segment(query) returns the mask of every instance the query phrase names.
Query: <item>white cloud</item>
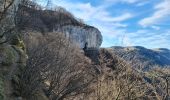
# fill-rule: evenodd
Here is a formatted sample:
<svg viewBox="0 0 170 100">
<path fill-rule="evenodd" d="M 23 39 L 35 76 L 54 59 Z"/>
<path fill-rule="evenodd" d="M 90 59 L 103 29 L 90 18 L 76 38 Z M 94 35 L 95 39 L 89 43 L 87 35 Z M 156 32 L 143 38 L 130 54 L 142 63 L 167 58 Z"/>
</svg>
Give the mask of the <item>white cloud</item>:
<svg viewBox="0 0 170 100">
<path fill-rule="evenodd" d="M 135 3 L 141 0 L 107 0 L 105 1 L 116 3 L 120 2 L 125 3 Z"/>
<path fill-rule="evenodd" d="M 156 30 L 160 30 L 160 27 L 156 26 L 152 26 L 150 27 Z"/>
<path fill-rule="evenodd" d="M 121 22 L 133 17 L 134 16 L 130 13 L 126 12 L 125 13 L 123 12 L 117 16 L 115 16 L 115 17 L 110 14 L 111 13 L 107 11 L 106 8 L 107 8 L 106 5 L 98 6 L 94 7 L 96 6 L 93 6 L 89 3 L 78 3 L 74 4 L 76 3 L 67 2 L 61 1 L 63 2 L 59 2 L 56 4 L 65 8 L 71 12 L 75 15 L 76 15 L 76 17 L 83 19 L 86 21 L 96 20 L 106 22 Z"/>
<path fill-rule="evenodd" d="M 139 23 L 141 25 L 145 27 L 152 25 L 157 24 L 169 16 L 170 16 L 170 5 L 169 7 L 170 3 L 170 0 L 164 0 L 164 1 L 155 6 L 154 9 L 156 10 L 152 16 L 142 19 Z"/>
<path fill-rule="evenodd" d="M 150 31 L 143 29 L 139 30 L 137 30 L 136 35 L 146 33 L 148 33 Z"/>
<path fill-rule="evenodd" d="M 150 1 L 147 0 L 147 1 L 137 3 L 136 6 L 141 7 L 139 6 L 143 6 L 149 3 Z"/>
<path fill-rule="evenodd" d="M 143 6 L 153 1 L 156 1 L 154 0 L 106 0 L 104 1 L 108 3 L 108 5 L 113 5 L 122 3 L 120 4 L 128 4 L 135 5 L 137 7 Z"/>
<path fill-rule="evenodd" d="M 129 13 L 126 13 L 119 16 L 115 17 L 105 16 L 99 18 L 104 21 L 115 22 L 120 22 L 124 21 L 133 17 L 133 15 Z"/>
<path fill-rule="evenodd" d="M 132 46 L 133 44 L 132 40 L 126 35 L 122 38 L 122 46 Z"/>
<path fill-rule="evenodd" d="M 126 33 L 129 35 L 126 35 L 130 38 L 128 39 L 131 39 L 132 43 L 136 45 L 143 46 L 149 48 L 170 48 L 170 43 L 169 39 L 170 35 L 170 31 L 168 30 L 161 31 L 159 30 L 160 31 L 155 31 L 144 29 L 140 30 L 139 30 L 135 32 L 130 33 Z"/>
</svg>

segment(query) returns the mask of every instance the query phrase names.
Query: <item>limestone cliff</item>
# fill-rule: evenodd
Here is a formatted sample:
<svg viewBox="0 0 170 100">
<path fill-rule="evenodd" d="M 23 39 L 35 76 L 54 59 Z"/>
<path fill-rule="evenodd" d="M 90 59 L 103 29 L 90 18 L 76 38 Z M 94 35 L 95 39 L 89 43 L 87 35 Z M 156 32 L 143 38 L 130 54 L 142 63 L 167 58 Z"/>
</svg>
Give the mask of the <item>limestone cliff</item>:
<svg viewBox="0 0 170 100">
<path fill-rule="evenodd" d="M 59 8 L 59 9 L 55 11 L 45 10 L 39 10 L 27 7 L 28 6 L 22 6 L 20 5 L 18 13 L 18 25 L 21 30 L 27 30 L 27 29 L 31 30 L 35 30 L 43 33 L 52 32 L 56 33 L 60 32 L 65 34 L 69 39 L 80 46 L 80 48 L 84 48 L 86 43 L 88 48 L 99 48 L 102 42 L 102 36 L 100 31 L 96 28 L 85 24 L 79 21 L 71 14 L 62 8 Z"/>
<path fill-rule="evenodd" d="M 84 47 L 87 42 L 87 48 L 99 48 L 102 42 L 102 38 L 101 34 L 99 30 L 93 27 L 89 26 L 78 26 L 68 25 L 64 25 L 66 26 L 62 26 L 62 27 L 57 29 L 57 30 L 54 31 L 59 32 L 65 33 L 68 38 L 73 40 L 74 42 L 79 44 L 80 46 L 80 48 L 84 48 Z"/>
</svg>

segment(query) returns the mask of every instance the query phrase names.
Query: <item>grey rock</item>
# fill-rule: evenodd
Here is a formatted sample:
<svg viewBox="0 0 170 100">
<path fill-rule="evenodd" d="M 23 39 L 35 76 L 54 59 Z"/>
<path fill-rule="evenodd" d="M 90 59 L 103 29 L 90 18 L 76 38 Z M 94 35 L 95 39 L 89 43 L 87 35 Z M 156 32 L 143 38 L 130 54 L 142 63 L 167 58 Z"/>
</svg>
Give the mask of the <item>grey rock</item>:
<svg viewBox="0 0 170 100">
<path fill-rule="evenodd" d="M 81 27 L 83 26 L 75 26 L 71 25 L 67 25 L 65 26 L 64 26 L 55 30 L 56 32 L 60 32 L 65 33 L 66 37 L 73 41 L 76 45 L 76 43 L 81 47 L 79 48 L 84 48 L 86 43 L 87 43 L 87 48 L 99 48 L 101 45 L 102 41 L 102 37 L 101 33 L 97 28 L 85 26 Z"/>
<path fill-rule="evenodd" d="M 96 28 L 92 26 L 90 26 L 80 22 L 73 16 L 67 11 L 62 8 L 63 10 L 62 12 L 60 11 L 42 10 L 32 9 L 28 7 L 24 6 L 20 6 L 20 7 L 18 15 L 19 15 L 23 16 L 18 18 L 23 21 L 18 24 L 18 27 L 23 30 L 29 29 L 30 30 L 41 32 L 44 34 L 48 33 L 49 32 L 58 33 L 60 32 L 64 34 L 68 38 L 76 44 L 80 46 L 80 48 L 84 48 L 84 47 L 87 42 L 87 47 L 90 48 L 97 48 L 97 49 L 101 46 L 102 42 L 102 36 L 100 31 Z M 23 14 L 22 12 L 27 12 L 28 15 Z"/>
</svg>

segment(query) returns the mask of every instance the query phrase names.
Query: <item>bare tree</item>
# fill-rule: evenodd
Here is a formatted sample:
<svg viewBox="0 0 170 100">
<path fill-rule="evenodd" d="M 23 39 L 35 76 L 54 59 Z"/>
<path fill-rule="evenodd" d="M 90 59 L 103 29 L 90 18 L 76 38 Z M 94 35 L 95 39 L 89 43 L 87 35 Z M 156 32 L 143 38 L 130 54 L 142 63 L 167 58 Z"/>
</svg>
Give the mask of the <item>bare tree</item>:
<svg viewBox="0 0 170 100">
<path fill-rule="evenodd" d="M 93 79 L 93 77 L 90 71 L 90 62 L 84 55 L 80 53 L 79 49 L 78 49 L 67 40 L 64 35 L 59 33 L 54 35 L 54 33 L 49 33 L 40 39 L 38 46 L 33 46 L 33 48 L 29 49 L 28 53 L 29 57 L 26 68 L 21 75 L 20 84 L 18 84 L 20 91 L 20 95 L 27 98 L 32 97 L 29 95 L 32 95 L 36 93 L 39 89 L 43 87 L 47 96 L 52 99 L 55 100 L 63 100 L 64 98 L 82 93 L 85 88 L 90 84 Z"/>
<path fill-rule="evenodd" d="M 92 88 L 94 88 L 94 92 L 89 97 L 87 100 L 125 100 L 136 100 L 151 99 L 155 99 L 155 98 L 159 100 L 159 96 L 158 95 L 155 91 L 155 88 L 151 87 L 153 86 L 149 84 L 143 80 L 143 77 L 140 72 L 131 67 L 132 65 L 124 60 L 105 49 L 101 49 L 99 58 L 100 60 L 100 74 L 98 74 L 98 76 L 96 80 L 96 83 L 93 84 Z M 153 94 L 157 96 L 155 96 L 151 95 Z"/>
<path fill-rule="evenodd" d="M 2 6 L 1 4 L 2 7 L 0 13 L 0 23 L 8 14 L 7 13 L 10 8 L 13 4 L 15 0 L 5 0 L 0 2 L 2 2 Z"/>
<path fill-rule="evenodd" d="M 149 78 L 150 76 L 152 80 L 152 83 L 155 89 L 160 91 L 156 91 L 160 97 L 160 98 L 164 100 L 168 100 L 170 97 L 170 92 L 169 94 L 170 86 L 169 88 L 170 82 L 170 71 L 169 67 L 165 68 L 162 68 L 158 66 L 155 66 L 152 70 L 147 73 Z"/>
</svg>

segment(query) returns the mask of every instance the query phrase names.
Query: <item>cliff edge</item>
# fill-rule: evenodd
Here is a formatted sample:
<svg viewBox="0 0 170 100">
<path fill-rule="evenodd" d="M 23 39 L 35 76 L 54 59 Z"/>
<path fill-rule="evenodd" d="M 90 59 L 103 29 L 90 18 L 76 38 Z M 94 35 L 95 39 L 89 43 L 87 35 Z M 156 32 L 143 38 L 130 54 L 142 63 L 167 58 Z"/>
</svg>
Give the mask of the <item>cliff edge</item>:
<svg viewBox="0 0 170 100">
<path fill-rule="evenodd" d="M 48 10 L 44 10 L 36 8 L 34 9 L 32 6 L 31 8 L 26 6 L 20 5 L 19 8 L 17 16 L 17 26 L 22 30 L 32 30 L 40 32 L 43 34 L 45 34 L 49 32 L 60 33 L 64 33 L 66 37 L 67 37 L 73 42 L 80 46 L 80 48 L 84 48 L 85 46 L 88 48 L 94 48 L 98 49 L 101 46 L 102 42 L 102 36 L 100 31 L 96 28 L 92 26 L 87 25 L 80 21 L 76 18 L 70 13 L 63 8 L 60 7 L 58 8 L 54 11 Z"/>
</svg>

